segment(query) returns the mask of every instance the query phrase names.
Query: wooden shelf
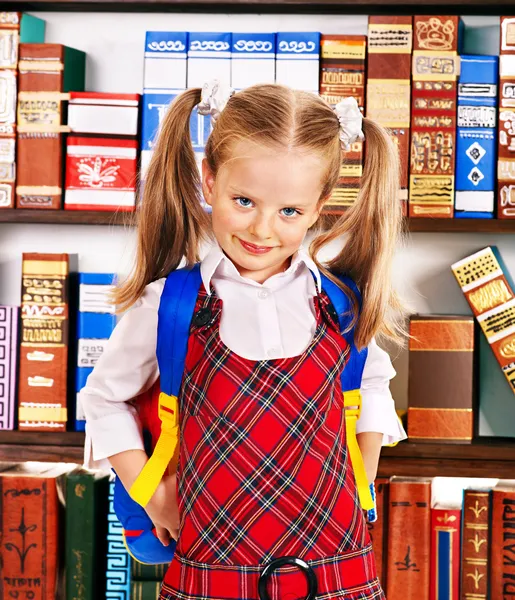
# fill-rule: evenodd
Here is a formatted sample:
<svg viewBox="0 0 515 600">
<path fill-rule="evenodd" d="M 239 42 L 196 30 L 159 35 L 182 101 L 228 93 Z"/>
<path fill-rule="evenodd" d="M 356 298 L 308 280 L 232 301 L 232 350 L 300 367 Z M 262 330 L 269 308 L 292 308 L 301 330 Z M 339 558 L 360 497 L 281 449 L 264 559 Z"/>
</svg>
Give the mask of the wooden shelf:
<svg viewBox="0 0 515 600">
<path fill-rule="evenodd" d="M 515 473 L 515 440 L 478 440 L 471 444 L 458 444 L 403 442 L 392 448 L 383 448 L 379 469 L 379 476 L 439 476 L 513 478 Z M 43 432 L 0 431 L 0 461 L 28 461 L 73 462 L 82 464 L 83 457 L 84 433 L 76 432 L 47 433 Z"/>
<path fill-rule="evenodd" d="M 420 218 L 410 218 L 407 223 L 409 232 L 443 232 L 466 233 L 515 233 L 515 219 L 442 219 Z"/>
</svg>

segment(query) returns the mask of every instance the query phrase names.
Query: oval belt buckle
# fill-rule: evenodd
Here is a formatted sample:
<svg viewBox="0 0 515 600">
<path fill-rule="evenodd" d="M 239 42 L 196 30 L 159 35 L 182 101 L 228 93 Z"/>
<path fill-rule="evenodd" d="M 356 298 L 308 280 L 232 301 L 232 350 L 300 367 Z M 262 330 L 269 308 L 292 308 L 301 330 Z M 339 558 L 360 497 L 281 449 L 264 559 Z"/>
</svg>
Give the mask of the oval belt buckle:
<svg viewBox="0 0 515 600">
<path fill-rule="evenodd" d="M 305 573 L 308 583 L 308 595 L 306 596 L 306 600 L 315 600 L 317 592 L 317 579 L 312 567 L 303 560 L 297 557 L 291 556 L 286 556 L 272 560 L 264 569 L 261 573 L 258 582 L 258 592 L 260 600 L 271 600 L 267 590 L 267 586 L 268 580 L 272 572 L 281 567 L 290 564 L 298 567 Z"/>
</svg>

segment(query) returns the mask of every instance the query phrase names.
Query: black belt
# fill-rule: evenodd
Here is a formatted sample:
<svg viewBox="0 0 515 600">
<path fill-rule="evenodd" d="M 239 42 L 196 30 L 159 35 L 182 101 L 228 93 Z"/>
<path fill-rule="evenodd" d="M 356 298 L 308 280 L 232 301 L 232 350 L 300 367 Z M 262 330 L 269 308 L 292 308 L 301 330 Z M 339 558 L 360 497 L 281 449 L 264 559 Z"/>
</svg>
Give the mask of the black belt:
<svg viewBox="0 0 515 600">
<path fill-rule="evenodd" d="M 302 570 L 306 576 L 308 584 L 308 595 L 306 596 L 306 600 L 315 600 L 317 592 L 317 581 L 316 576 L 312 568 L 303 560 L 297 557 L 291 556 L 286 556 L 272 560 L 264 569 L 260 575 L 258 583 L 258 592 L 260 600 L 270 600 L 267 590 L 267 586 L 268 580 L 272 572 L 277 569 L 288 564 L 296 566 Z"/>
</svg>

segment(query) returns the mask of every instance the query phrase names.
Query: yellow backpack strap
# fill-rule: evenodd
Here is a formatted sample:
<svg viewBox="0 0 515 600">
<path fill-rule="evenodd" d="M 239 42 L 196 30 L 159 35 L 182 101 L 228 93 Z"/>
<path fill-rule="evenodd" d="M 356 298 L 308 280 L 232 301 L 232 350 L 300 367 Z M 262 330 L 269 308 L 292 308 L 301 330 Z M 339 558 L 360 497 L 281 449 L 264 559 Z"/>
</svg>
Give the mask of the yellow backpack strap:
<svg viewBox="0 0 515 600">
<path fill-rule="evenodd" d="M 361 507 L 365 510 L 372 510 L 375 506 L 369 486 L 363 458 L 357 441 L 356 430 L 357 421 L 360 417 L 362 401 L 360 389 L 354 389 L 343 393 L 347 444 L 356 482 Z"/>
</svg>

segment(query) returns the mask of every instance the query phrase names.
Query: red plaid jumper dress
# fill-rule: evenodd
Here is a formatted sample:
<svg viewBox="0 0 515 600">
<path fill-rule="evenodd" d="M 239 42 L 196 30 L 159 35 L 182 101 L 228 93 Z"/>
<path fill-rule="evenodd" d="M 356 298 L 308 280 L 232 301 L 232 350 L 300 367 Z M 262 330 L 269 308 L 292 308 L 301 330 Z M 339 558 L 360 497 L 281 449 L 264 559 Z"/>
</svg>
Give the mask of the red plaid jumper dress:
<svg viewBox="0 0 515 600">
<path fill-rule="evenodd" d="M 318 584 L 317 599 L 373 600 L 385 598 L 377 577 L 370 538 L 358 497 L 346 444 L 340 373 L 346 361 L 348 346 L 340 335 L 335 311 L 325 293 L 314 298 L 317 322 L 314 338 L 304 354 L 292 358 L 256 361 L 242 358 L 227 348 L 220 339 L 219 330 L 222 301 L 200 290 L 191 328 L 180 400 L 180 451 L 177 472 L 180 533 L 174 558 L 167 572 L 161 589 L 160 600 L 258 600 L 258 581 L 260 573 L 271 560 L 284 556 L 296 556 L 309 563 L 316 575 Z M 306 597 L 308 588 L 304 573 L 295 566 L 286 565 L 271 573 L 267 589 L 271 600 L 300 600 Z"/>
</svg>

